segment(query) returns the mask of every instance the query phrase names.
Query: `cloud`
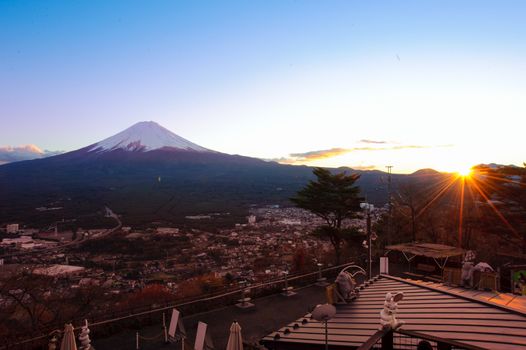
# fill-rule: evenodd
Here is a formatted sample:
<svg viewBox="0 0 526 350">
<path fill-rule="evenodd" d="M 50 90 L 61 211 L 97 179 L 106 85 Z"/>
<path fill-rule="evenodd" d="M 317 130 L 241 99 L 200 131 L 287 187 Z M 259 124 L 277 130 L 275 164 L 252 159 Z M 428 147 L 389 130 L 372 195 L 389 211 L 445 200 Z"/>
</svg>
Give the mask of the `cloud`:
<svg viewBox="0 0 526 350">
<path fill-rule="evenodd" d="M 43 158 L 59 154 L 64 152 L 58 151 L 54 151 L 42 150 L 38 147 L 34 145 L 24 145 L 22 146 L 6 146 L 0 147 L 0 164 L 3 164 L 20 161 L 27 160 Z"/>
<path fill-rule="evenodd" d="M 403 145 L 399 146 L 394 146 L 386 148 L 386 150 L 393 150 L 410 149 L 415 149 L 430 148 L 439 147 L 437 146 L 430 146 L 412 145 Z"/>
<path fill-rule="evenodd" d="M 326 150 L 311 151 L 303 153 L 294 153 L 290 154 L 290 157 L 297 158 L 305 160 L 313 160 L 329 158 L 341 155 L 348 153 L 352 151 L 352 149 L 338 148 L 334 148 Z"/>
<path fill-rule="evenodd" d="M 433 146 L 425 145 L 395 145 L 393 146 L 386 146 L 376 147 L 370 146 L 347 148 L 333 148 L 325 150 L 318 150 L 299 153 L 293 153 L 289 155 L 289 158 L 285 158 L 271 159 L 274 161 L 286 164 L 294 164 L 308 161 L 312 161 L 335 157 L 353 152 L 368 151 L 388 151 L 410 149 L 422 149 L 444 147 L 450 147 L 453 145 L 437 145 Z M 382 144 L 387 142 L 383 141 L 361 140 L 361 142 L 375 144 Z"/>
<path fill-rule="evenodd" d="M 407 149 L 430 148 L 434 146 L 405 145 L 398 145 L 400 146 L 376 147 L 372 147 L 368 146 L 364 147 L 344 148 L 333 148 L 326 150 L 320 150 L 312 151 L 301 153 L 294 153 L 290 154 L 290 157 L 300 160 L 304 161 L 309 160 L 316 160 L 330 158 L 353 152 L 362 151 L 375 151 L 398 150 Z"/>
<path fill-rule="evenodd" d="M 297 160 L 292 158 L 282 157 L 278 158 L 273 158 L 267 159 L 269 158 L 263 159 L 263 160 L 271 162 L 276 162 L 282 164 L 295 164 Z"/>
<path fill-rule="evenodd" d="M 350 166 L 352 169 L 357 170 L 375 170 L 377 167 L 374 165 L 353 165 L 355 166 Z"/>
<path fill-rule="evenodd" d="M 363 139 L 359 141 L 359 143 L 374 144 L 386 144 L 389 142 L 385 141 L 381 141 L 373 140 Z"/>
</svg>

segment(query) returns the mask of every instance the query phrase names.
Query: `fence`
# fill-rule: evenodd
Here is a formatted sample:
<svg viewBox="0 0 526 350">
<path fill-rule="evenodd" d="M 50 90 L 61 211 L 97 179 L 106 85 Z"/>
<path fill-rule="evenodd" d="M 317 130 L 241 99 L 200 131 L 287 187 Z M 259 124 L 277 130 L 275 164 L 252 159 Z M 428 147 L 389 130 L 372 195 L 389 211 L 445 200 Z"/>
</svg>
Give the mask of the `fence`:
<svg viewBox="0 0 526 350">
<path fill-rule="evenodd" d="M 421 349 L 430 350 L 485 350 L 483 348 L 451 340 L 433 336 L 419 332 L 400 329 L 394 331 L 390 329 L 382 329 L 377 332 L 366 342 L 357 349 L 360 350 L 367 350 L 371 349 L 386 350 L 417 350 Z"/>
<path fill-rule="evenodd" d="M 139 328 L 146 325 L 150 325 L 160 320 L 164 312 L 176 308 L 187 316 L 198 312 L 217 307 L 217 305 L 231 305 L 237 302 L 245 289 L 250 288 L 251 297 L 255 298 L 280 292 L 285 285 L 285 280 L 298 286 L 302 286 L 315 283 L 320 276 L 320 272 L 326 277 L 335 276 L 341 269 L 355 263 L 348 263 L 306 273 L 294 275 L 289 275 L 285 278 L 278 278 L 251 286 L 229 288 L 197 297 L 180 299 L 174 302 L 140 307 L 116 312 L 109 310 L 103 315 L 89 317 L 91 330 L 97 329 L 97 335 L 109 335 L 130 327 Z M 0 350 L 23 350 L 47 348 L 47 342 L 51 334 L 62 333 L 54 327 L 40 330 L 37 335 L 34 334 L 23 338 L 19 337 L 11 337 L 4 340 L 0 346 Z M 86 316 L 72 321 L 73 324 L 82 324 Z M 80 326 L 74 329 L 79 330 Z M 62 329 L 62 325 L 57 325 Z"/>
</svg>

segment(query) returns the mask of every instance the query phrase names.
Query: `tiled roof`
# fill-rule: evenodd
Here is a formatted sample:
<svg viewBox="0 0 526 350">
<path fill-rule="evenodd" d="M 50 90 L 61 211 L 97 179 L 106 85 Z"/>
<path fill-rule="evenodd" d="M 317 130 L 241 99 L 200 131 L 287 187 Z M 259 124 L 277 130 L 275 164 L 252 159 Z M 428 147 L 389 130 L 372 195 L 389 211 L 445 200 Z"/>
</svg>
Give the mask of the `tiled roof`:
<svg viewBox="0 0 526 350">
<path fill-rule="evenodd" d="M 378 280 L 361 290 L 358 298 L 348 304 L 337 304 L 337 314 L 328 322 L 329 344 L 333 347 L 357 347 L 369 339 L 380 327 L 380 315 L 387 292 L 404 292 L 404 299 L 398 303 L 398 319 L 406 322 L 402 329 L 416 331 L 441 338 L 450 339 L 488 349 L 526 349 L 526 313 L 524 308 L 526 300 L 514 298 L 501 294 L 472 291 L 419 281 L 415 281 L 388 276 L 381 276 Z M 324 344 L 325 330 L 322 323 L 310 319 L 310 313 L 302 318 L 266 336 L 262 341 L 271 347 L 275 347 L 275 334 L 279 333 L 279 349 L 301 348 L 301 344 L 307 345 Z M 308 320 L 307 324 L 303 319 Z"/>
</svg>

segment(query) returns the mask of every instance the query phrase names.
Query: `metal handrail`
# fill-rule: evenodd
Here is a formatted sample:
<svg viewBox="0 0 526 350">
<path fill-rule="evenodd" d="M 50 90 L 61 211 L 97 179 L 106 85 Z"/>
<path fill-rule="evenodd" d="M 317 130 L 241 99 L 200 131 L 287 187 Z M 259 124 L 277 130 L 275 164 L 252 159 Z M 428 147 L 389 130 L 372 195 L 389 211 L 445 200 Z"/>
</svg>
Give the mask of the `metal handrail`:
<svg viewBox="0 0 526 350">
<path fill-rule="evenodd" d="M 347 270 L 351 268 L 355 268 L 359 271 L 353 272 L 355 273 L 348 272 L 353 278 L 357 275 L 359 274 L 363 274 L 365 277 L 367 274 L 367 273 L 362 267 L 353 264 L 353 265 L 348 266 L 342 269 L 341 272 L 347 272 Z"/>
<path fill-rule="evenodd" d="M 403 329 L 399 329 L 394 332 L 401 334 L 411 337 L 416 338 L 427 340 L 439 343 L 443 343 L 454 346 L 455 348 L 467 350 L 484 350 L 486 349 L 475 345 L 468 344 L 454 340 L 439 337 L 416 331 L 405 330 Z"/>
<path fill-rule="evenodd" d="M 247 287 L 253 290 L 263 289 L 263 287 L 281 283 L 285 281 L 285 278 L 280 278 L 268 282 L 264 282 L 253 286 L 246 286 L 234 289 L 230 291 L 218 294 L 211 294 L 203 295 L 196 299 L 192 299 L 185 301 L 184 299 L 172 304 L 156 308 L 138 312 L 132 310 L 131 312 L 125 310 L 122 316 L 94 322 L 90 323 L 90 327 L 94 327 L 132 318 L 143 316 L 168 310 L 171 310 L 172 308 L 186 306 L 216 299 L 237 294 L 247 289 Z M 48 338 L 50 333 L 61 333 L 63 330 L 54 329 L 56 330 L 51 330 L 44 334 L 39 336 L 9 344 L 4 345 L 0 345 L 0 349 L 6 349 L 12 346 L 17 346 L 41 340 Z M 322 272 L 326 272 L 338 269 L 355 266 L 359 267 L 352 262 L 344 264 L 338 265 L 322 269 Z M 288 277 L 288 281 L 296 280 L 310 276 L 319 274 L 318 269 L 316 271 L 294 276 Z M 75 327 L 74 330 L 78 330 L 82 327 Z"/>
<path fill-rule="evenodd" d="M 385 336 L 390 332 L 391 332 L 391 329 L 385 328 L 381 328 L 383 329 L 379 330 L 372 335 L 368 340 L 359 347 L 358 346 L 357 350 L 366 350 L 373 349 L 378 343 Z"/>
<path fill-rule="evenodd" d="M 404 335 L 411 338 L 425 340 L 454 347 L 455 349 L 470 350 L 486 350 L 484 348 L 450 339 L 443 338 L 420 332 L 401 329 L 393 330 L 390 328 L 383 328 L 376 332 L 364 343 L 356 350 L 368 350 L 378 348 L 379 343 L 381 342 L 380 349 L 394 349 L 393 339 L 393 335 L 396 334 Z"/>
</svg>

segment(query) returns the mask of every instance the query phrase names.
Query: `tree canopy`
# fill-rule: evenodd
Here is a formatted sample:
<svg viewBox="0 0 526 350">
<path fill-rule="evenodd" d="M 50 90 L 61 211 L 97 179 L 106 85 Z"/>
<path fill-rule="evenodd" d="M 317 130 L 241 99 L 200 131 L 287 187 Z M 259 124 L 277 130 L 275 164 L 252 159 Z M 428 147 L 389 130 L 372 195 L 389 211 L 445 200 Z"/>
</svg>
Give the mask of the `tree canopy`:
<svg viewBox="0 0 526 350">
<path fill-rule="evenodd" d="M 360 195 L 360 188 L 354 184 L 359 178 L 360 174 L 351 174 L 347 175 L 345 172 L 333 174 L 329 170 L 322 168 L 315 168 L 313 172 L 317 179 L 311 181 L 290 200 L 301 208 L 306 209 L 324 220 L 327 223 L 316 231 L 329 238 L 335 250 L 337 263 L 339 262 L 340 254 L 340 250 L 344 237 L 343 238 L 342 222 L 346 219 L 352 219 L 358 217 L 361 210 L 360 203 L 363 199 Z"/>
</svg>

